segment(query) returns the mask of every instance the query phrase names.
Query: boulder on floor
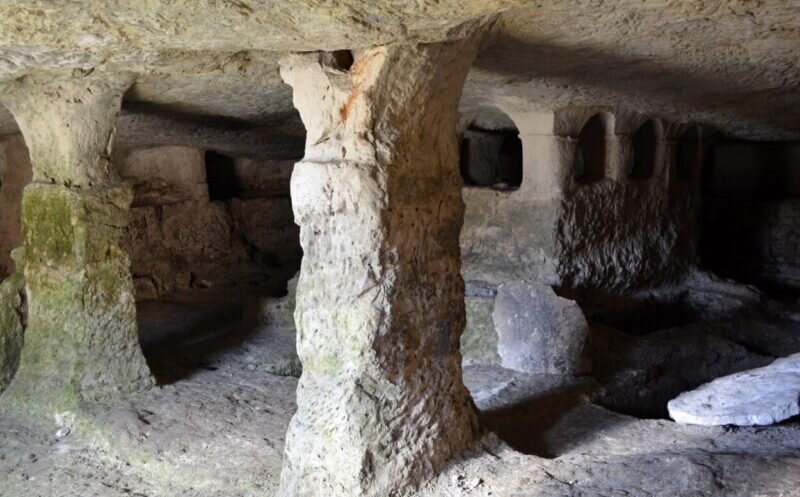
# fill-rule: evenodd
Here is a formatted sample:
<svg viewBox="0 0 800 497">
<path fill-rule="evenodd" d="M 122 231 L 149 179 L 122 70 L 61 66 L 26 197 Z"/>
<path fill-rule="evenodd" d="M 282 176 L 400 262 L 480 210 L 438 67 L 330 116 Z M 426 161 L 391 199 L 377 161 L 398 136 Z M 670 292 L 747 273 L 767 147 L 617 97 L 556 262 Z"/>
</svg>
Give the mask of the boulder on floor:
<svg viewBox="0 0 800 497">
<path fill-rule="evenodd" d="M 587 370 L 583 353 L 589 330 L 588 323 L 576 302 L 557 296 L 551 287 L 522 281 L 512 281 L 499 286 L 493 316 L 498 335 L 498 350 L 503 367 L 533 373 L 574 374 Z"/>
<path fill-rule="evenodd" d="M 713 426 L 724 425 L 753 426 L 773 424 L 800 414 L 800 353 L 780 359 L 767 366 L 719 378 L 696 389 L 682 394 L 668 403 L 669 416 L 679 423 Z"/>
</svg>

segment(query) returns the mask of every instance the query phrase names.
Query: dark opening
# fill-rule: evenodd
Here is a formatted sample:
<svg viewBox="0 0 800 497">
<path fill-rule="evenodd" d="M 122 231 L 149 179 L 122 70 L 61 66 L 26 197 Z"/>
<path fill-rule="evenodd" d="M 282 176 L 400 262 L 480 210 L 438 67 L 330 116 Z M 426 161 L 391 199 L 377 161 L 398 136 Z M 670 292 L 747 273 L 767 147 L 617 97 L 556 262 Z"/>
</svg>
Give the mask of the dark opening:
<svg viewBox="0 0 800 497">
<path fill-rule="evenodd" d="M 674 157 L 676 169 L 676 175 L 678 179 L 687 181 L 692 179 L 695 171 L 697 170 L 700 156 L 700 146 L 699 131 L 696 126 L 692 126 L 684 132 L 676 144 Z"/>
<path fill-rule="evenodd" d="M 348 50 L 339 50 L 331 52 L 334 67 L 335 66 L 338 69 L 345 71 L 349 71 L 353 64 L 355 59 L 352 51 Z"/>
<path fill-rule="evenodd" d="M 647 121 L 638 129 L 633 138 L 633 163 L 629 176 L 634 179 L 644 180 L 652 177 L 655 168 L 657 136 L 654 121 Z"/>
<path fill-rule="evenodd" d="M 800 145 L 792 143 L 733 141 L 724 141 L 713 145 L 705 155 L 703 173 L 699 250 L 702 266 L 722 276 L 758 286 L 771 297 L 796 302 L 800 296 L 800 253 L 800 232 L 797 228 L 800 213 Z"/>
<path fill-rule="evenodd" d="M 592 117 L 584 126 L 579 136 L 574 165 L 575 176 L 578 181 L 588 183 L 600 180 L 605 177 L 606 161 L 606 127 L 602 115 L 599 114 Z"/>
<path fill-rule="evenodd" d="M 209 196 L 211 201 L 221 201 L 228 200 L 236 196 L 239 189 L 235 168 L 235 162 L 233 158 L 213 151 L 206 151 L 205 158 L 206 172 Z"/>
<path fill-rule="evenodd" d="M 516 130 L 499 131 L 488 131 L 476 129 L 469 129 L 460 143 L 460 168 L 465 186 L 488 187 L 503 190 L 513 190 L 520 187 L 523 175 L 522 166 L 523 160 L 522 143 Z"/>
</svg>

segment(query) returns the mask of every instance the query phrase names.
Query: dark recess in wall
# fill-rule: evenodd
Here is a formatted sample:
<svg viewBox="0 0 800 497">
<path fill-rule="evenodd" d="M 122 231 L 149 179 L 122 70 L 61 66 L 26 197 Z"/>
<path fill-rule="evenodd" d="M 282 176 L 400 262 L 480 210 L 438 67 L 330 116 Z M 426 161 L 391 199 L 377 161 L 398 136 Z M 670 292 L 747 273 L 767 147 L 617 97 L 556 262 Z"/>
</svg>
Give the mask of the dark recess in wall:
<svg viewBox="0 0 800 497">
<path fill-rule="evenodd" d="M 515 190 L 521 185 L 523 174 L 523 146 L 516 130 L 494 131 L 488 131 L 476 129 L 468 129 L 460 144 L 460 169 L 465 186 L 492 188 L 500 190 Z"/>
<path fill-rule="evenodd" d="M 576 180 L 583 183 L 591 183 L 605 178 L 606 158 L 607 154 L 606 137 L 607 132 L 603 115 L 598 114 L 592 117 L 583 127 L 578 138 L 578 145 L 575 158 L 574 167 L 574 172 Z"/>
<path fill-rule="evenodd" d="M 758 285 L 773 296 L 796 300 L 800 295 L 800 144 L 732 141 L 714 144 L 710 149 L 703 173 L 700 245 L 701 265 L 723 276 Z"/>
<path fill-rule="evenodd" d="M 235 168 L 235 162 L 233 158 L 213 151 L 206 151 L 205 158 L 206 172 L 210 201 L 223 201 L 236 197 L 239 190 L 239 186 Z"/>
<path fill-rule="evenodd" d="M 631 178 L 639 180 L 644 180 L 652 177 L 654 171 L 657 139 L 655 124 L 651 121 L 646 121 L 636 132 L 633 137 L 633 157 L 632 168 L 629 174 Z"/>
<path fill-rule="evenodd" d="M 700 150 L 700 142 L 699 129 L 695 126 L 691 126 L 684 132 L 678 140 L 675 146 L 674 158 L 677 178 L 684 181 L 690 181 L 694 176 L 699 166 Z"/>
</svg>

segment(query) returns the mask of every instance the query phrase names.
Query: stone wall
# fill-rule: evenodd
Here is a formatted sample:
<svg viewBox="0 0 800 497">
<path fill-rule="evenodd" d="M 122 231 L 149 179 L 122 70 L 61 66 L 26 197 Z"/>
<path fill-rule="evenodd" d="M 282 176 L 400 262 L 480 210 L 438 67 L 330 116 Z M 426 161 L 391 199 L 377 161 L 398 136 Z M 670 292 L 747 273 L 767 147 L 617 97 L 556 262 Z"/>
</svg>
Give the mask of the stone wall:
<svg viewBox="0 0 800 497">
<path fill-rule="evenodd" d="M 117 161 L 122 176 L 135 185 L 136 195 L 131 213 L 131 220 L 122 244 L 131 253 L 133 274 L 138 298 L 151 298 L 185 288 L 221 284 L 258 283 L 268 279 L 271 268 L 284 264 L 297 264 L 300 258 L 298 228 L 294 225 L 288 191 L 288 174 L 284 163 L 258 163 L 251 160 L 231 159 L 231 174 L 236 181 L 230 197 L 223 200 L 210 201 L 206 179 L 206 165 L 203 151 L 184 147 L 161 147 L 154 149 L 133 151 Z"/>
<path fill-rule="evenodd" d="M 130 224 L 125 230 L 122 245 L 130 255 L 137 299 L 150 299 L 189 287 L 236 283 L 258 283 L 265 280 L 277 265 L 299 265 L 300 253 L 298 227 L 294 224 L 288 187 L 293 162 L 230 158 L 237 186 L 232 197 L 219 201 L 209 201 L 204 152 L 195 148 L 171 146 L 126 151 L 113 159 L 120 176 L 134 186 L 134 199 L 130 214 Z M 0 268 L 3 274 L 11 274 L 10 250 L 20 244 L 20 202 L 22 190 L 31 178 L 31 165 L 21 136 L 13 135 L 0 142 Z"/>
<path fill-rule="evenodd" d="M 705 175 L 702 216 L 703 236 L 701 240 L 703 264 L 721 274 L 747 282 L 767 284 L 796 290 L 800 288 L 800 146 L 792 144 L 730 143 L 715 147 L 713 158 Z"/>
<path fill-rule="evenodd" d="M 627 174 L 633 160 L 631 136 L 643 121 L 641 117 L 609 118 L 605 177 L 589 183 L 576 181 L 572 173 L 578 142 L 576 138 L 584 122 L 591 116 L 591 112 L 563 111 L 561 115 L 543 113 L 515 117 L 523 144 L 523 176 L 521 188 L 513 191 L 468 187 L 463 190 L 466 212 L 461 238 L 464 278 L 473 288 L 492 289 L 504 281 L 522 279 L 573 289 L 587 289 L 618 293 L 656 284 L 679 274 L 694 261 L 696 196 L 695 187 L 699 171 L 689 181 L 675 178 L 673 163 L 675 136 L 679 128 L 659 122 L 655 172 L 647 179 L 634 179 Z"/>
<path fill-rule="evenodd" d="M 0 137 L 0 279 L 13 273 L 14 269 L 10 254 L 12 250 L 22 244 L 20 217 L 21 200 L 24 187 L 32 180 L 32 169 L 27 148 L 21 135 L 16 134 Z"/>
<path fill-rule="evenodd" d="M 634 164 L 633 136 L 648 119 L 642 116 L 621 112 L 617 115 L 601 108 L 576 108 L 550 112 L 523 113 L 508 112 L 518 129 L 523 146 L 523 177 L 519 189 L 510 191 L 490 188 L 465 187 L 462 193 L 466 207 L 464 226 L 461 235 L 462 271 L 466 284 L 467 322 L 461 345 L 465 363 L 496 363 L 500 360 L 495 351 L 497 338 L 491 316 L 497 287 L 504 282 L 523 280 L 554 286 L 566 293 L 585 291 L 620 294 L 658 285 L 679 277 L 695 262 L 699 179 L 702 147 L 693 148 L 688 177 L 678 178 L 679 147 L 689 127 L 650 119 L 656 132 L 652 156 L 652 171 L 647 174 L 632 171 Z M 605 128 L 599 174 L 589 180 L 575 178 L 575 164 L 581 130 L 593 115 L 600 116 Z"/>
</svg>

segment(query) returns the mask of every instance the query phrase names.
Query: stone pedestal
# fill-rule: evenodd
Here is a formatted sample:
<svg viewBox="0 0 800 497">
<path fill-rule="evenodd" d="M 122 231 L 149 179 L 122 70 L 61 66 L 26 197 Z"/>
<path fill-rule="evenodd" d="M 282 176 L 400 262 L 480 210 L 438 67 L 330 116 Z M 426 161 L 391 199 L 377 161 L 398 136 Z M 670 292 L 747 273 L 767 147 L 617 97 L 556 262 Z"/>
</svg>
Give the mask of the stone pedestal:
<svg viewBox="0 0 800 497">
<path fill-rule="evenodd" d="M 347 58 L 318 53 L 291 56 L 282 61 L 281 75 L 294 88 L 294 100 L 308 131 L 305 157 L 295 168 L 291 185 L 293 206 L 304 253 L 297 294 L 298 352 L 304 367 L 297 394 L 298 410 L 288 430 L 279 496 L 288 497 L 400 496 L 408 493 L 442 468 L 449 457 L 468 446 L 478 429 L 470 395 L 462 383 L 459 339 L 464 327 L 464 288 L 460 273 L 459 233 L 463 216 L 455 126 L 462 84 L 477 48 L 474 40 L 444 44 L 378 47 L 359 53 L 350 69 L 336 62 Z"/>
<path fill-rule="evenodd" d="M 74 408 L 79 401 L 106 397 L 121 391 L 130 391 L 151 386 L 152 380 L 139 346 L 133 291 L 128 256 L 117 244 L 127 222 L 132 193 L 130 187 L 118 180 L 109 162 L 115 123 L 124 90 L 131 81 L 128 76 L 98 75 L 76 77 L 69 78 L 23 79 L 6 96 L 5 102 L 16 117 L 31 153 L 35 180 L 23 192 L 22 223 L 28 320 L 19 368 L 3 400 L 15 405 L 30 405 L 33 412 L 49 415 L 56 411 Z"/>
</svg>

